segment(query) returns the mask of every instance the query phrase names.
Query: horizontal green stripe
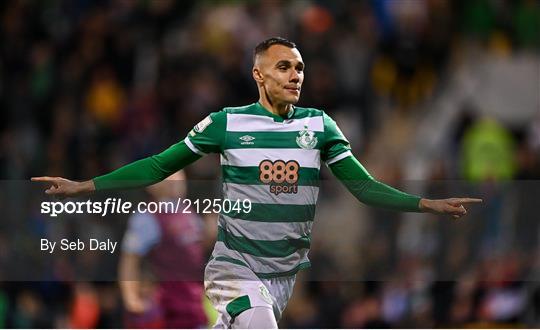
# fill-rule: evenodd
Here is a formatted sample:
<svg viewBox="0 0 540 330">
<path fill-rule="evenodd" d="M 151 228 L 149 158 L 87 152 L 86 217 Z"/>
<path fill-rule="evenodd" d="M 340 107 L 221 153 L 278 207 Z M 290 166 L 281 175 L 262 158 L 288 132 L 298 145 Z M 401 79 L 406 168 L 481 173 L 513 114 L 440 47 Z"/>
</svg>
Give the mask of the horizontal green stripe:
<svg viewBox="0 0 540 330">
<path fill-rule="evenodd" d="M 259 257 L 285 257 L 290 255 L 301 249 L 308 249 L 310 246 L 310 237 L 305 237 L 298 239 L 289 239 L 270 241 L 246 239 L 248 238 L 235 236 L 225 231 L 222 227 L 218 227 L 218 236 L 217 240 L 223 242 L 229 249 Z"/>
<path fill-rule="evenodd" d="M 245 209 L 241 208 L 236 210 L 230 210 L 230 212 L 222 212 L 220 213 L 229 217 L 244 220 L 266 222 L 298 222 L 313 221 L 314 219 L 316 206 L 311 204 L 303 205 L 281 204 L 271 204 L 251 203 L 251 209 L 249 213 L 245 212 Z"/>
<path fill-rule="evenodd" d="M 232 114 L 240 114 L 257 115 L 261 115 L 273 118 L 278 122 L 281 122 L 287 119 L 283 117 L 273 114 L 262 107 L 257 101 L 256 103 L 244 106 L 236 107 L 227 107 L 223 109 L 226 112 Z M 293 117 L 289 119 L 300 119 L 308 117 L 315 117 L 323 115 L 323 111 L 315 108 L 311 108 L 295 107 Z"/>
<path fill-rule="evenodd" d="M 300 270 L 305 269 L 311 267 L 311 263 L 308 261 L 299 264 L 291 270 L 282 272 L 263 273 L 259 273 L 255 272 L 255 273 L 258 277 L 262 279 L 266 279 L 280 277 L 291 276 L 295 274 Z"/>
<path fill-rule="evenodd" d="M 224 256 L 219 256 L 214 259 L 217 261 L 223 261 L 246 267 L 249 268 L 249 266 L 245 263 L 244 262 L 237 259 L 232 258 Z"/>
<path fill-rule="evenodd" d="M 274 149 L 281 148 L 296 148 L 300 149 L 301 147 L 297 144 L 296 139 L 299 135 L 299 131 L 294 131 L 290 132 L 227 132 L 227 136 L 224 149 L 233 149 L 256 148 L 270 148 Z M 314 132 L 318 141 L 314 148 L 315 149 L 320 149 L 324 141 L 324 132 Z M 255 138 L 247 143 L 239 138 L 249 136 Z"/>
<path fill-rule="evenodd" d="M 254 166 L 242 167 L 227 165 L 222 165 L 223 181 L 228 182 L 242 184 L 264 184 L 259 180 L 260 175 L 259 168 Z M 300 168 L 298 175 L 298 185 L 309 186 L 319 186 L 319 169 L 313 168 Z"/>
<path fill-rule="evenodd" d="M 262 279 L 266 279 L 280 277 L 291 276 L 295 274 L 300 270 L 308 268 L 312 265 L 308 260 L 299 264 L 291 270 L 280 272 L 272 272 L 266 273 L 254 272 L 258 277 Z M 215 260 L 227 262 L 249 268 L 247 264 L 242 261 L 232 258 L 223 256 L 215 257 Z"/>
</svg>

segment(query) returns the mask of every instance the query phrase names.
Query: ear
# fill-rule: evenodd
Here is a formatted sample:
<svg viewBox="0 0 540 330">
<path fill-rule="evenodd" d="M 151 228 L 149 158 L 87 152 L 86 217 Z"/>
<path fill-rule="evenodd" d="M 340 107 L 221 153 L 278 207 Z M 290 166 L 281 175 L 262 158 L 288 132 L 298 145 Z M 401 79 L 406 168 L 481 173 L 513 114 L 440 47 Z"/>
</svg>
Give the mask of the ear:
<svg viewBox="0 0 540 330">
<path fill-rule="evenodd" d="M 259 68 L 257 67 L 253 67 L 252 72 L 253 79 L 258 83 L 262 83 L 264 80 L 263 76 Z"/>
</svg>

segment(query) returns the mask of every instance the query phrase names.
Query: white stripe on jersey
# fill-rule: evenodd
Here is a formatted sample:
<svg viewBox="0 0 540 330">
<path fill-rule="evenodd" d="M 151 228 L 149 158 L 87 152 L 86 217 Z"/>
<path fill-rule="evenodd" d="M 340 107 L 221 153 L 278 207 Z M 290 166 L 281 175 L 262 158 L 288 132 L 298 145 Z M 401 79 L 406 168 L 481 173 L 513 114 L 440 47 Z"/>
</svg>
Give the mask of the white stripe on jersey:
<svg viewBox="0 0 540 330">
<path fill-rule="evenodd" d="M 321 116 L 309 117 L 297 119 L 286 119 L 282 122 L 275 122 L 273 118 L 267 116 L 244 114 L 233 114 L 227 113 L 227 126 L 226 130 L 230 132 L 281 132 L 300 131 L 305 129 L 305 125 L 310 130 L 316 132 L 323 132 L 324 128 L 323 117 Z"/>
<path fill-rule="evenodd" d="M 248 199 L 253 203 L 293 205 L 314 205 L 316 204 L 319 191 L 319 187 L 311 186 L 298 186 L 297 189 L 298 189 L 297 193 L 281 193 L 277 195 L 270 192 L 269 185 L 250 185 L 231 183 L 223 183 L 223 197 L 232 201 Z"/>
<path fill-rule="evenodd" d="M 298 239 L 311 234 L 311 230 L 313 225 L 313 221 L 297 222 L 261 222 L 237 219 L 220 214 L 218 222 L 219 225 L 234 236 L 239 236 L 254 240 L 262 240 L 271 241 L 287 239 Z"/>
<path fill-rule="evenodd" d="M 285 162 L 292 160 L 298 161 L 300 167 L 320 169 L 320 150 L 314 149 L 306 149 L 266 148 L 253 148 L 251 149 L 230 149 L 224 150 L 224 157 L 221 157 L 221 165 L 228 165 L 244 167 L 252 166 L 257 167 L 264 160 L 272 160 L 270 161 L 282 160 Z"/>
</svg>

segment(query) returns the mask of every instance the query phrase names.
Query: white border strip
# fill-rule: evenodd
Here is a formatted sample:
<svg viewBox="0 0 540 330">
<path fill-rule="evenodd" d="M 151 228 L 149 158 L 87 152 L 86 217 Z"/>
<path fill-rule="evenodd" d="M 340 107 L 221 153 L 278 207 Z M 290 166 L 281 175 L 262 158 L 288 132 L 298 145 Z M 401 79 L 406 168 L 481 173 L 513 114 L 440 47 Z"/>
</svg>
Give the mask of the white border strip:
<svg viewBox="0 0 540 330">
<path fill-rule="evenodd" d="M 353 156 L 351 151 L 347 151 L 338 155 L 333 158 L 326 161 L 326 165 L 328 166 L 332 164 L 349 156 Z"/>
<path fill-rule="evenodd" d="M 195 146 L 189 139 L 189 137 L 186 137 L 184 140 L 184 141 L 188 147 L 190 149 L 195 153 L 201 155 L 201 156 L 205 156 L 207 154 L 201 151 L 197 148 Z"/>
</svg>

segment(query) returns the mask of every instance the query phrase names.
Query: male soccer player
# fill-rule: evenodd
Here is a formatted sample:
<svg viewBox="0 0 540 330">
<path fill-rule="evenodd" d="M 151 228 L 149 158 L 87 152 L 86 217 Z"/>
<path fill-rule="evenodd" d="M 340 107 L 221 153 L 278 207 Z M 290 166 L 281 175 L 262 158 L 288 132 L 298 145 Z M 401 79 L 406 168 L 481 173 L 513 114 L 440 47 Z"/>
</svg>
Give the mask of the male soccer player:
<svg viewBox="0 0 540 330">
<path fill-rule="evenodd" d="M 279 319 L 291 295 L 297 271 L 309 267 L 308 253 L 310 245 L 311 229 L 318 192 L 320 162 L 324 162 L 358 200 L 369 205 L 403 211 L 449 214 L 457 219 L 467 213 L 463 204 L 482 201 L 473 198 L 426 199 L 404 193 L 375 180 L 351 153 L 349 143 L 331 118 L 319 109 L 294 107 L 298 102 L 304 77 L 304 62 L 294 43 L 282 38 L 269 38 L 255 47 L 252 74 L 259 91 L 259 101 L 243 107 L 226 108 L 211 114 L 196 125 L 186 138 L 159 154 L 127 165 L 108 174 L 83 182 L 76 182 L 61 178 L 42 177 L 33 179 L 53 184 L 45 193 L 63 196 L 72 196 L 97 190 L 126 188 L 155 183 L 209 153 L 221 153 L 224 198 L 232 200 L 250 199 L 253 205 L 250 212 L 234 211 L 220 213 L 218 237 L 212 256 L 205 269 L 205 292 L 220 314 L 216 327 L 251 328 L 276 328 Z"/>
<path fill-rule="evenodd" d="M 124 237 L 119 265 L 119 284 L 126 309 L 126 323 L 129 328 L 152 327 L 156 319 L 161 320 L 164 328 L 203 328 L 208 324 L 203 309 L 203 285 L 201 277 L 204 268 L 203 233 L 203 220 L 197 215 L 163 209 L 156 213 L 138 213 L 131 216 L 128 221 L 128 227 Z M 153 201 L 165 203 L 185 197 L 186 186 L 184 173 L 180 171 L 173 174 L 165 180 L 146 188 Z M 152 302 L 152 297 L 143 297 L 140 273 L 141 259 L 147 255 L 157 279 L 157 300 Z M 148 317 L 153 311 L 157 311 L 157 317 Z M 151 306 L 153 302 L 157 306 Z"/>
</svg>

